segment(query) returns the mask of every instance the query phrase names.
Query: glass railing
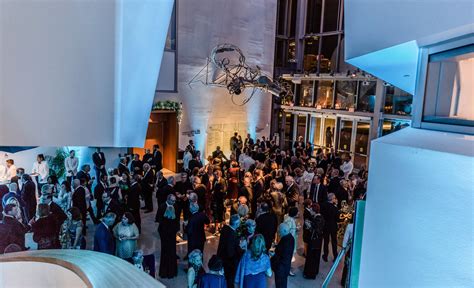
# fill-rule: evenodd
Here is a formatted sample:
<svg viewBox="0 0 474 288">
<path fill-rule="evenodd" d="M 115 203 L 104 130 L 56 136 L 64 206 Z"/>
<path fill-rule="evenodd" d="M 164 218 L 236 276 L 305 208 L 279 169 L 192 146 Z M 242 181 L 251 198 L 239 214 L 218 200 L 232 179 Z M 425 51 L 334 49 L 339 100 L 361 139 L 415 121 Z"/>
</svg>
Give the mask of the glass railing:
<svg viewBox="0 0 474 288">
<path fill-rule="evenodd" d="M 335 260 L 322 285 L 323 288 L 327 288 L 333 277 L 341 261 L 350 249 L 350 257 L 346 257 L 346 263 L 348 271 L 344 287 L 358 287 L 359 274 L 360 264 L 360 259 L 362 243 L 363 228 L 365 212 L 365 200 L 361 200 L 356 202 L 355 214 L 354 219 L 354 224 L 353 235 L 350 236 L 349 240 L 346 245 L 339 253 Z"/>
</svg>

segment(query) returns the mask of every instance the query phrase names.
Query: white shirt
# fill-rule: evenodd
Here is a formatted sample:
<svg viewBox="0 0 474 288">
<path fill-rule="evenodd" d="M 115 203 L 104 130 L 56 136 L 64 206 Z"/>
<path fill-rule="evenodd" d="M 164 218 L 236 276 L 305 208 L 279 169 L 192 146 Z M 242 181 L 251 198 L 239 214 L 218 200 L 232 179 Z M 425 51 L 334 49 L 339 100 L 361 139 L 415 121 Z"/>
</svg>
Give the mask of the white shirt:
<svg viewBox="0 0 474 288">
<path fill-rule="evenodd" d="M 39 174 L 39 183 L 47 183 L 47 179 L 49 175 L 49 167 L 46 161 L 41 161 L 43 162 L 39 163 L 36 161 L 35 161 L 33 166 L 32 173 L 35 174 Z"/>
<path fill-rule="evenodd" d="M 5 181 L 7 178 L 7 169 L 4 165 L 0 164 L 0 182 L 3 181 Z"/>
<path fill-rule="evenodd" d="M 341 169 L 344 173 L 344 178 L 347 179 L 348 179 L 349 174 L 351 174 L 353 169 L 353 165 L 352 161 L 347 161 L 349 162 L 344 162 L 340 167 Z"/>
<path fill-rule="evenodd" d="M 78 166 L 78 158 L 76 157 L 70 158 L 72 157 L 67 157 L 64 161 L 64 163 L 66 171 L 66 176 L 70 177 L 71 176 L 76 176 L 78 171 L 77 172 Z M 71 171 L 72 171 L 72 173 L 68 172 Z"/>
<path fill-rule="evenodd" d="M 9 180 L 13 177 L 17 176 L 17 174 L 16 169 L 17 169 L 15 165 L 11 165 L 10 168 L 7 168 L 6 179 Z"/>
<path fill-rule="evenodd" d="M 184 154 L 183 159 L 183 166 L 185 170 L 189 169 L 189 163 L 192 158 L 192 154 L 188 151 Z"/>
</svg>

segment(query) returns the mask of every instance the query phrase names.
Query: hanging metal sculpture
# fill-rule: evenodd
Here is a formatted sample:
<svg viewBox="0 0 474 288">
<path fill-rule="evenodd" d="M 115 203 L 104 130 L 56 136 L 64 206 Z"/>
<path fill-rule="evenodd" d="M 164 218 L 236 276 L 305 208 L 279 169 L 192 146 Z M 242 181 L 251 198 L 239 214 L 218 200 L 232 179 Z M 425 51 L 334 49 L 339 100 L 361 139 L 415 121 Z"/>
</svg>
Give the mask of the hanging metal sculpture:
<svg viewBox="0 0 474 288">
<path fill-rule="evenodd" d="M 291 94 L 291 85 L 283 81 L 276 81 L 264 73 L 259 66 L 251 67 L 246 63 L 245 57 L 241 50 L 235 45 L 226 43 L 218 45 L 213 48 L 210 55 L 207 60 L 207 64 L 187 83 L 191 87 L 196 81 L 205 85 L 226 88 L 231 96 L 232 102 L 237 105 L 244 105 L 250 101 L 257 91 L 263 91 L 268 92 L 278 97 L 285 97 Z"/>
</svg>

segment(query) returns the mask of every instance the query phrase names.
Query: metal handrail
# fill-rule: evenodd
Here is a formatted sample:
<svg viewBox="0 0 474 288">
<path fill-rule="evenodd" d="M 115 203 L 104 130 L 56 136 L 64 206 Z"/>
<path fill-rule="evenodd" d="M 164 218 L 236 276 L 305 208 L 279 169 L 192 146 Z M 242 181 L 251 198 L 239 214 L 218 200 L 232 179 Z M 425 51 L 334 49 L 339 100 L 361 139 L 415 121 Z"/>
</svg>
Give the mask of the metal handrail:
<svg viewBox="0 0 474 288">
<path fill-rule="evenodd" d="M 335 260 L 322 285 L 323 288 L 327 288 L 336 270 L 339 265 L 341 260 L 350 248 L 352 243 L 352 238 L 350 238 L 346 245 L 339 253 Z"/>
</svg>

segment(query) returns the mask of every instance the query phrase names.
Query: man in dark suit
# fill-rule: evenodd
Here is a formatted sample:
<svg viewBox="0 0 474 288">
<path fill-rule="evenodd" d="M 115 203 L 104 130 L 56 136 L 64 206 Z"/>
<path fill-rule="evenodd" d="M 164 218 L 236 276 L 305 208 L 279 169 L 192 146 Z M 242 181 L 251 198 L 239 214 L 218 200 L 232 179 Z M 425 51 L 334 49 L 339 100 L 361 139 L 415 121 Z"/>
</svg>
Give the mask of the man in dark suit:
<svg viewBox="0 0 474 288">
<path fill-rule="evenodd" d="M 193 190 L 195 194 L 196 194 L 198 198 L 197 201 L 199 205 L 200 211 L 201 211 L 205 210 L 206 204 L 206 196 L 207 190 L 206 186 L 201 183 L 201 179 L 198 177 L 194 177 L 193 182 Z"/>
<path fill-rule="evenodd" d="M 153 154 L 152 153 L 151 154 L 149 149 L 145 149 L 145 153 L 142 159 L 142 164 L 147 163 L 151 165 L 153 163 L 151 163 L 153 158 Z"/>
<path fill-rule="evenodd" d="M 94 237 L 94 251 L 105 253 L 112 255 L 114 255 L 115 251 L 115 240 L 111 231 L 111 229 L 116 220 L 116 216 L 113 212 L 108 212 L 104 217 L 101 222 L 96 227 L 96 231 Z"/>
<path fill-rule="evenodd" d="M 323 249 L 323 254 L 322 258 L 326 263 L 328 260 L 329 246 L 329 238 L 331 238 L 332 251 L 334 259 L 338 256 L 337 247 L 337 232 L 338 228 L 337 224 L 339 220 L 339 211 L 337 207 L 337 203 L 338 201 L 336 197 L 333 193 L 329 193 L 327 202 L 321 204 L 321 213 L 325 221 L 323 232 L 323 242 L 324 240 Z"/>
<path fill-rule="evenodd" d="M 233 287 L 235 278 L 236 271 L 243 251 L 240 246 L 239 239 L 236 230 L 240 224 L 240 217 L 236 214 L 231 216 L 229 221 L 229 225 L 226 225 L 222 228 L 219 242 L 217 251 L 217 255 L 222 258 L 224 269 L 224 274 L 226 279 L 227 287 Z"/>
<path fill-rule="evenodd" d="M 77 207 L 81 213 L 82 219 L 82 221 L 84 225 L 85 228 L 86 226 L 87 212 L 86 193 L 85 189 L 81 184 L 81 180 L 77 179 L 73 179 L 73 188 L 74 190 L 72 196 L 72 207 Z M 85 229 L 82 230 L 85 231 Z"/>
<path fill-rule="evenodd" d="M 328 187 L 328 193 L 335 193 L 339 190 L 340 186 L 340 182 L 341 178 L 339 176 L 339 170 L 337 169 L 333 169 L 331 172 L 331 178 Z"/>
<path fill-rule="evenodd" d="M 175 177 L 171 176 L 167 179 L 168 184 L 166 186 L 157 189 L 156 195 L 158 206 L 158 207 L 165 203 L 168 196 L 168 195 L 172 194 L 174 195 L 175 194 L 174 183 L 174 178 Z M 158 217 L 158 213 L 157 213 L 155 218 L 155 222 L 159 222 L 157 221 Z"/>
<path fill-rule="evenodd" d="M 287 279 L 290 272 L 291 266 L 291 262 L 295 245 L 295 240 L 291 234 L 288 225 L 282 222 L 279 227 L 280 240 L 276 247 L 275 252 L 271 259 L 271 264 L 272 268 L 275 273 L 275 288 L 287 288 Z"/>
<path fill-rule="evenodd" d="M 60 206 L 53 201 L 52 186 L 53 185 L 46 184 L 42 186 L 41 193 L 42 195 L 40 199 L 40 203 L 48 204 L 50 213 L 55 219 L 56 227 L 58 233 L 60 232 L 62 224 L 67 218 L 67 216 Z M 85 229 L 82 230 L 85 232 Z"/>
<path fill-rule="evenodd" d="M 186 172 L 184 172 L 179 175 L 181 175 L 181 179 L 176 184 L 174 188 L 175 188 L 176 194 L 177 199 L 176 204 L 177 211 L 176 212 L 177 217 L 179 220 L 182 212 L 184 221 L 187 221 L 190 215 L 189 206 L 188 196 L 189 194 L 193 189 L 191 182 L 188 180 L 188 176 Z"/>
<path fill-rule="evenodd" d="M 11 244 L 15 244 L 19 246 L 22 250 L 26 250 L 25 243 L 25 235 L 29 230 L 29 226 L 26 226 L 16 219 L 16 215 L 18 215 L 18 211 L 19 207 L 14 204 L 7 204 L 4 208 L 4 217 L 3 219 L 4 231 L 9 231 L 5 234 L 1 234 L 0 238 L 3 238 L 5 247 Z M 3 249 L 0 253 L 4 253 Z M 5 241 L 5 238 L 9 239 Z"/>
<path fill-rule="evenodd" d="M 99 213 L 103 210 L 103 206 L 104 204 L 102 199 L 102 195 L 106 190 L 108 186 L 107 183 L 107 178 L 108 178 L 107 174 L 101 174 L 101 178 L 96 186 L 95 185 L 94 192 L 94 197 L 96 200 L 96 205 L 98 217 L 96 218 L 100 218 Z"/>
<path fill-rule="evenodd" d="M 25 207 L 26 217 L 28 221 L 35 217 L 36 211 L 37 200 L 36 197 L 36 186 L 29 175 L 25 173 L 22 177 L 22 181 L 23 183 L 21 193 L 21 199 L 25 205 Z"/>
<path fill-rule="evenodd" d="M 159 171 L 163 168 L 162 163 L 162 154 L 160 150 L 159 149 L 159 145 L 154 145 L 153 148 L 153 154 L 152 163 L 151 167 L 155 169 L 155 171 Z"/>
<path fill-rule="evenodd" d="M 277 230 L 278 221 L 275 214 L 271 212 L 268 203 L 264 202 L 261 205 L 261 210 L 262 212 L 256 220 L 256 233 L 262 234 L 265 240 L 265 244 L 267 251 L 270 249 L 273 242 L 275 238 L 275 234 Z"/>
<path fill-rule="evenodd" d="M 327 202 L 327 188 L 323 183 L 322 185 L 322 180 L 320 175 L 314 175 L 312 183 L 310 189 L 310 193 L 309 198 L 311 199 L 313 203 L 317 203 L 319 204 Z"/>
<path fill-rule="evenodd" d="M 141 184 L 145 205 L 142 209 L 144 209 L 146 214 L 153 211 L 153 204 L 152 197 L 154 185 L 154 178 L 153 171 L 148 163 L 144 163 L 143 168 L 144 174 L 142 179 Z"/>
<path fill-rule="evenodd" d="M 117 222 L 121 220 L 121 219 L 124 212 L 120 204 L 117 200 L 116 200 L 111 197 L 111 193 L 107 191 L 102 194 L 102 201 L 103 205 L 102 210 L 98 211 L 99 217 L 97 218 L 101 218 L 105 215 L 110 212 L 114 213 L 117 216 L 116 223 L 113 224 L 119 223 Z"/>
<path fill-rule="evenodd" d="M 91 178 L 90 173 L 90 165 L 86 164 L 81 166 L 81 169 L 77 174 L 75 178 L 80 180 L 82 184 L 90 190 L 88 191 L 92 191 L 93 178 Z"/>
<path fill-rule="evenodd" d="M 140 196 L 142 192 L 142 190 L 141 186 L 138 182 L 140 176 L 138 175 L 134 175 L 131 179 L 131 183 L 129 193 L 128 191 L 127 203 L 127 207 L 130 213 L 132 213 L 132 214 L 135 219 L 135 223 L 138 228 L 140 233 L 141 233 L 141 227 L 140 206 L 141 206 L 140 201 Z"/>
<path fill-rule="evenodd" d="M 293 207 L 296 206 L 299 200 L 299 191 L 298 187 L 295 183 L 294 178 L 291 176 L 286 176 L 285 180 L 287 187 L 285 194 L 287 198 L 288 204 L 289 207 Z"/>
<path fill-rule="evenodd" d="M 188 224 L 186 228 L 186 231 L 188 239 L 188 254 L 195 249 L 199 249 L 201 252 L 204 251 L 204 245 L 206 240 L 205 231 L 204 229 L 205 225 L 210 223 L 210 220 L 204 212 L 199 212 L 199 205 L 196 203 L 191 203 L 189 208 L 191 215 L 189 219 Z"/>
<path fill-rule="evenodd" d="M 176 197 L 174 194 L 170 194 L 169 196 L 168 194 L 167 200 L 158 207 L 157 212 L 155 219 L 155 222 L 160 223 L 162 220 L 164 216 L 164 214 L 168 206 L 173 206 L 176 214 Z"/>
<path fill-rule="evenodd" d="M 139 155 L 140 154 L 134 154 L 134 159 L 131 161 L 130 166 L 130 170 L 135 174 L 143 175 L 143 162 L 140 160 Z"/>
<path fill-rule="evenodd" d="M 96 150 L 97 151 L 93 153 L 92 158 L 96 175 L 96 179 L 99 181 L 101 174 L 106 174 L 106 168 L 105 170 L 106 161 L 104 153 L 102 152 L 101 151 L 99 147 L 97 147 Z"/>
</svg>

